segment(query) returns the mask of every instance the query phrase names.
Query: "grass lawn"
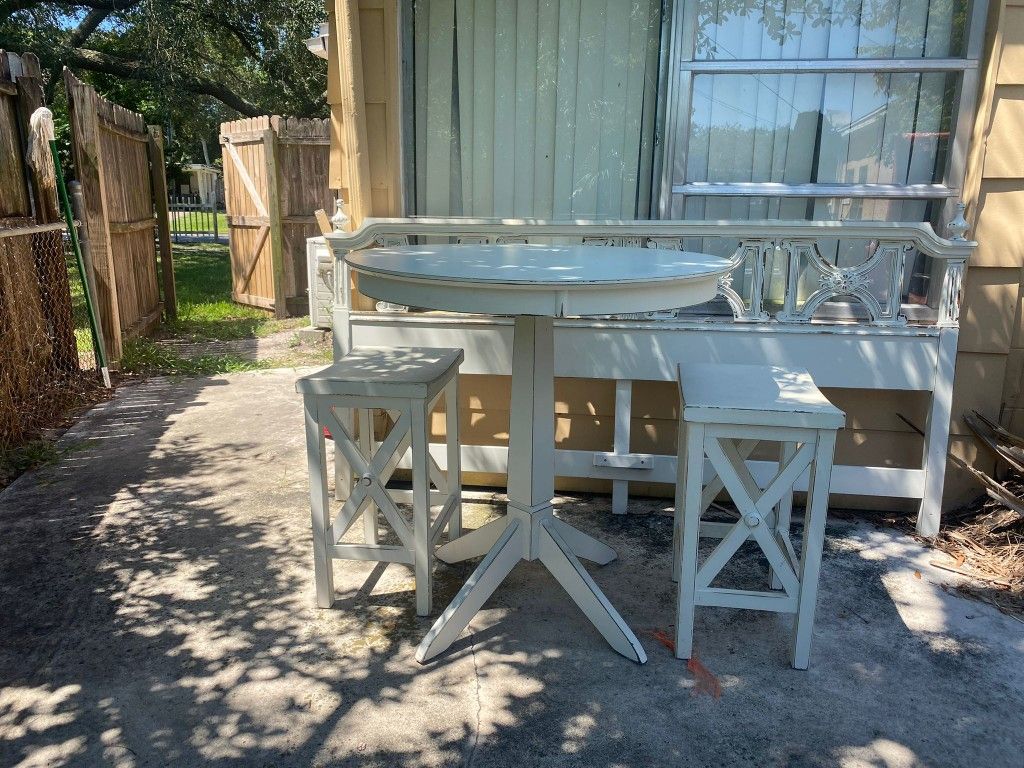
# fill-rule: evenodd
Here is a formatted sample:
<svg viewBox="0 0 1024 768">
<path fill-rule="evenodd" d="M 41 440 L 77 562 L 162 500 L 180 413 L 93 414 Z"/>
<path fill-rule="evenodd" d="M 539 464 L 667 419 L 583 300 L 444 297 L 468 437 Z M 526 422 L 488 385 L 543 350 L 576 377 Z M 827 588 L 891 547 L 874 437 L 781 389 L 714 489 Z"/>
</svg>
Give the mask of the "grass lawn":
<svg viewBox="0 0 1024 768">
<path fill-rule="evenodd" d="M 231 300 L 231 275 L 228 245 L 206 243 L 173 246 L 178 319 L 165 325 L 165 335 L 196 341 L 223 341 L 264 336 L 283 330 L 299 328 L 307 324 L 305 317 L 277 320 L 265 310 L 239 305 Z"/>
<path fill-rule="evenodd" d="M 126 343 L 121 363 L 122 372 L 133 374 L 207 375 L 264 368 L 287 364 L 287 360 L 254 360 L 245 355 L 230 351 L 182 354 L 170 341 L 186 344 L 201 344 L 205 342 L 228 342 L 265 337 L 275 333 L 304 327 L 309 321 L 303 317 L 278 320 L 263 310 L 234 303 L 231 299 L 231 274 L 228 246 L 221 244 L 177 244 L 173 246 L 178 318 L 164 324 L 154 338 L 133 339 Z M 328 359 L 325 353 L 315 360 Z"/>
<path fill-rule="evenodd" d="M 202 212 L 172 212 L 170 214 L 172 221 L 172 230 L 179 232 L 211 232 L 213 224 L 210 213 L 206 211 Z M 217 231 L 220 236 L 226 236 L 228 232 L 228 223 L 226 213 L 220 212 L 216 214 L 217 220 Z"/>
</svg>

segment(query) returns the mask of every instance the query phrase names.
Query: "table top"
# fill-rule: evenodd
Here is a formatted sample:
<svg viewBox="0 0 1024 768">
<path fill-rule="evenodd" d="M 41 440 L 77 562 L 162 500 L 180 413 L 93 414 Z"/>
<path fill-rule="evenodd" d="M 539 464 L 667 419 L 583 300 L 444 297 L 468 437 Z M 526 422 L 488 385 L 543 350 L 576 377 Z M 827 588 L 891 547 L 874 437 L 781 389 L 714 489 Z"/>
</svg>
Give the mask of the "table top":
<svg viewBox="0 0 1024 768">
<path fill-rule="evenodd" d="M 586 245 L 468 244 L 442 244 L 375 248 L 350 253 L 344 258 L 359 275 L 361 292 L 375 298 L 421 308 L 496 315 L 546 315 L 553 316 L 616 314 L 678 308 L 710 300 L 717 292 L 718 279 L 733 268 L 728 260 L 706 254 L 673 250 Z"/>
</svg>

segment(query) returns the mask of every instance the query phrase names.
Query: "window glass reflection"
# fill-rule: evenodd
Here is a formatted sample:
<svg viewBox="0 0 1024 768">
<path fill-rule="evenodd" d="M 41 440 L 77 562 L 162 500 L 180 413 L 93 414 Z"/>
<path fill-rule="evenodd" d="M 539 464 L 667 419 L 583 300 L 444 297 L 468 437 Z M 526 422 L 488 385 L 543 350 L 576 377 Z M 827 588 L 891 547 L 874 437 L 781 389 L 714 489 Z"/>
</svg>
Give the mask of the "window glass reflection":
<svg viewBox="0 0 1024 768">
<path fill-rule="evenodd" d="M 962 0 L 758 0 L 698 0 L 695 58 L 699 60 L 760 59 L 927 58 L 961 55 L 967 3 Z"/>
<path fill-rule="evenodd" d="M 949 135 L 955 76 L 943 73 L 844 74 L 700 75 L 694 78 L 687 153 L 678 157 L 674 177 L 689 182 L 739 182 L 918 184 L 940 182 Z M 852 217 L 863 218 L 863 212 L 851 211 Z"/>
</svg>

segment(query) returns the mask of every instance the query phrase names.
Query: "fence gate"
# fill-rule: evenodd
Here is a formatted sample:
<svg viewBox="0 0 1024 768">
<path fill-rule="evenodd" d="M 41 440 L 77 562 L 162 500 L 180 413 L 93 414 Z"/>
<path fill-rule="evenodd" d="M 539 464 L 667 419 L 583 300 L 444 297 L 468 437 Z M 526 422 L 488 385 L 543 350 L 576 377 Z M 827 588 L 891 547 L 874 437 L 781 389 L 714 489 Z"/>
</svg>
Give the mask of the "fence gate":
<svg viewBox="0 0 1024 768">
<path fill-rule="evenodd" d="M 114 362 L 121 358 L 124 340 L 149 333 L 158 325 L 163 308 L 173 318 L 175 309 L 163 151 L 162 130 L 157 126 L 146 126 L 143 116 L 104 99 L 66 69 L 64 77 L 69 103 L 76 175 L 82 185 L 84 202 L 83 222 L 97 295 L 97 305 L 109 361 Z M 159 228 L 159 271 L 155 229 Z M 161 275 L 164 291 L 161 301 Z"/>
<path fill-rule="evenodd" d="M 226 209 L 229 228 L 232 266 L 232 296 L 235 301 L 273 311 L 277 317 L 306 314 L 308 310 L 307 279 L 305 262 L 306 238 L 320 234 L 313 212 L 319 208 L 331 210 L 334 201 L 328 185 L 328 172 L 330 143 L 328 120 L 318 119 L 269 117 L 265 116 L 223 123 L 221 127 Z"/>
</svg>

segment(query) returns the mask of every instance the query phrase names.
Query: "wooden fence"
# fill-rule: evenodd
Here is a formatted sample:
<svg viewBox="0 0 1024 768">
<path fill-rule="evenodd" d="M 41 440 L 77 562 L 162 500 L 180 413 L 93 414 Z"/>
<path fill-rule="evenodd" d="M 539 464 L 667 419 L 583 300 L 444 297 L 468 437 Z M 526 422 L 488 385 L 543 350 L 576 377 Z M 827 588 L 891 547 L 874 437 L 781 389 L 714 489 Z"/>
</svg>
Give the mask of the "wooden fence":
<svg viewBox="0 0 1024 768">
<path fill-rule="evenodd" d="M 58 212 L 55 188 L 51 174 L 33 172 L 26 159 L 29 118 L 43 103 L 43 83 L 37 58 L 33 54 L 16 55 L 0 51 L 0 451 L 40 424 L 62 404 L 61 388 L 67 389 L 81 374 L 76 344 L 68 272 L 63 241 L 64 227 Z M 43 160 L 47 169 L 53 167 L 44 151 Z"/>
<path fill-rule="evenodd" d="M 116 362 L 122 356 L 123 340 L 150 333 L 160 321 L 162 309 L 172 318 L 176 312 L 164 166 L 162 130 L 157 126 L 146 126 L 143 116 L 100 97 L 92 87 L 81 82 L 67 69 L 64 78 L 68 97 L 76 175 L 82 185 L 84 201 L 83 222 L 96 289 L 96 300 L 109 362 Z M 155 230 L 159 233 L 159 265 L 157 259 L 158 243 Z"/>
<path fill-rule="evenodd" d="M 265 116 L 223 123 L 221 127 L 226 207 L 229 228 L 232 269 L 232 296 L 235 301 L 273 311 L 277 317 L 306 314 L 308 310 L 306 263 L 306 238 L 320 234 L 313 213 L 317 209 L 333 210 L 333 197 L 328 185 L 330 139 L 328 121 L 323 119 L 269 117 Z"/>
</svg>

